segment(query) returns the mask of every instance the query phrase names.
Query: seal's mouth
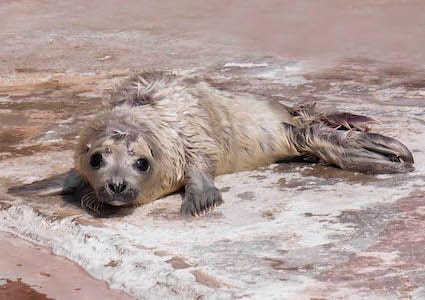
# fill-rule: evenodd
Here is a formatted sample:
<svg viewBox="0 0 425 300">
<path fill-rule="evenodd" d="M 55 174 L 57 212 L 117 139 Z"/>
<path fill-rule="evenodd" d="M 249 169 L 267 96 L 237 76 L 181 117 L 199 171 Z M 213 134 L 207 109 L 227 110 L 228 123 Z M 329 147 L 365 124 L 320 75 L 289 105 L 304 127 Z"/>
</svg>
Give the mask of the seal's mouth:
<svg viewBox="0 0 425 300">
<path fill-rule="evenodd" d="M 120 206 L 127 205 L 130 203 L 119 200 L 111 200 L 113 201 L 105 202 L 108 204 L 112 206 Z"/>
</svg>

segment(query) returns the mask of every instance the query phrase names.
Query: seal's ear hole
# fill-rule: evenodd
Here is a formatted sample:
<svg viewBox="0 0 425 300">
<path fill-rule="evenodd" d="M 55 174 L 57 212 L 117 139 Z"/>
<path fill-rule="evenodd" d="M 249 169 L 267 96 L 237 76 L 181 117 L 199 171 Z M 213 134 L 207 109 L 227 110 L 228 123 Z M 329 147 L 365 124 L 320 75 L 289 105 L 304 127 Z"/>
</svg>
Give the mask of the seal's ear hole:
<svg viewBox="0 0 425 300">
<path fill-rule="evenodd" d="M 150 150 L 152 157 L 154 157 L 155 159 L 155 157 L 154 153 L 152 149 L 150 149 Z"/>
</svg>

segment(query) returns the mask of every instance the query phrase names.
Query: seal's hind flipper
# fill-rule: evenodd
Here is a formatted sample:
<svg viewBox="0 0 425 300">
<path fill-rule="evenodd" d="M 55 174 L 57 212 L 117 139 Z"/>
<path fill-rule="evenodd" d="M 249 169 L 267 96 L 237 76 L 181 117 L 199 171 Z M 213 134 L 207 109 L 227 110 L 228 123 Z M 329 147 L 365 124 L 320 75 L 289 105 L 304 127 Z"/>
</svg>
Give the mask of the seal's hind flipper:
<svg viewBox="0 0 425 300">
<path fill-rule="evenodd" d="M 283 105 L 292 117 L 292 120 L 289 122 L 297 127 L 304 128 L 317 124 L 321 124 L 339 130 L 355 130 L 365 132 L 371 131 L 369 125 L 371 125 L 377 122 L 369 117 L 346 112 L 336 112 L 326 113 L 318 111 L 315 103 L 309 103 L 291 107 Z"/>
<path fill-rule="evenodd" d="M 337 112 L 319 116 L 319 121 L 325 124 L 330 127 L 340 130 L 356 130 L 366 132 L 370 131 L 369 125 L 376 123 L 374 119 L 366 116 L 343 112 Z"/>
<path fill-rule="evenodd" d="M 32 194 L 36 194 L 41 196 L 70 194 L 74 193 L 84 188 L 86 184 L 82 178 L 75 169 L 73 169 L 63 174 L 57 175 L 38 181 L 28 184 L 20 186 L 12 187 L 8 189 L 8 193 L 19 195 Z"/>
<path fill-rule="evenodd" d="M 307 128 L 288 128 L 293 132 L 295 141 L 300 152 L 310 153 L 318 157 L 322 160 L 344 169 L 366 173 L 376 174 L 383 173 L 404 173 L 414 170 L 413 164 L 414 160 L 412 155 L 407 147 L 395 139 L 378 134 L 353 130 L 337 130 L 329 127 L 323 124 L 315 124 Z M 287 124 L 284 126 L 291 126 Z"/>
</svg>

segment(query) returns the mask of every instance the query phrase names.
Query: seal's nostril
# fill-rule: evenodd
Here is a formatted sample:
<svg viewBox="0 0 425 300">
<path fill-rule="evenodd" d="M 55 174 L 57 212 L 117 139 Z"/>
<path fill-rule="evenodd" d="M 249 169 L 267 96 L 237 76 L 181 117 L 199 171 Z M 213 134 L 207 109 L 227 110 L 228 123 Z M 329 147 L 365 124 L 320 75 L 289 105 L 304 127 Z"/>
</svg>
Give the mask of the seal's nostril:
<svg viewBox="0 0 425 300">
<path fill-rule="evenodd" d="M 108 186 L 109 190 L 112 192 L 117 194 L 122 192 L 126 190 L 126 186 L 127 187 L 125 183 L 121 183 L 117 184 L 113 183 L 109 183 Z"/>
<path fill-rule="evenodd" d="M 108 186 L 109 190 L 114 193 L 118 192 L 117 191 L 117 185 L 113 183 L 109 183 Z"/>
</svg>

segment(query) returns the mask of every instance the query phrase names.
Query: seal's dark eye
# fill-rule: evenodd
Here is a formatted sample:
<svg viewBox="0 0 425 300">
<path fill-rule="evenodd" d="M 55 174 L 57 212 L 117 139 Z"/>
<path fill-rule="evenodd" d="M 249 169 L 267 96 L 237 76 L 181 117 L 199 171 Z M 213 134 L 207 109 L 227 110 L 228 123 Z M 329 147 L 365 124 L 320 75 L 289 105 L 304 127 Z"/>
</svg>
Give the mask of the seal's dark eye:
<svg viewBox="0 0 425 300">
<path fill-rule="evenodd" d="M 98 169 L 102 166 L 103 162 L 103 159 L 101 154 L 100 153 L 96 153 L 92 155 L 90 159 L 90 166 L 94 169 Z"/>
<path fill-rule="evenodd" d="M 140 171 L 145 172 L 149 170 L 150 169 L 150 165 L 149 161 L 145 158 L 139 158 L 135 163 L 135 167 Z"/>
</svg>

